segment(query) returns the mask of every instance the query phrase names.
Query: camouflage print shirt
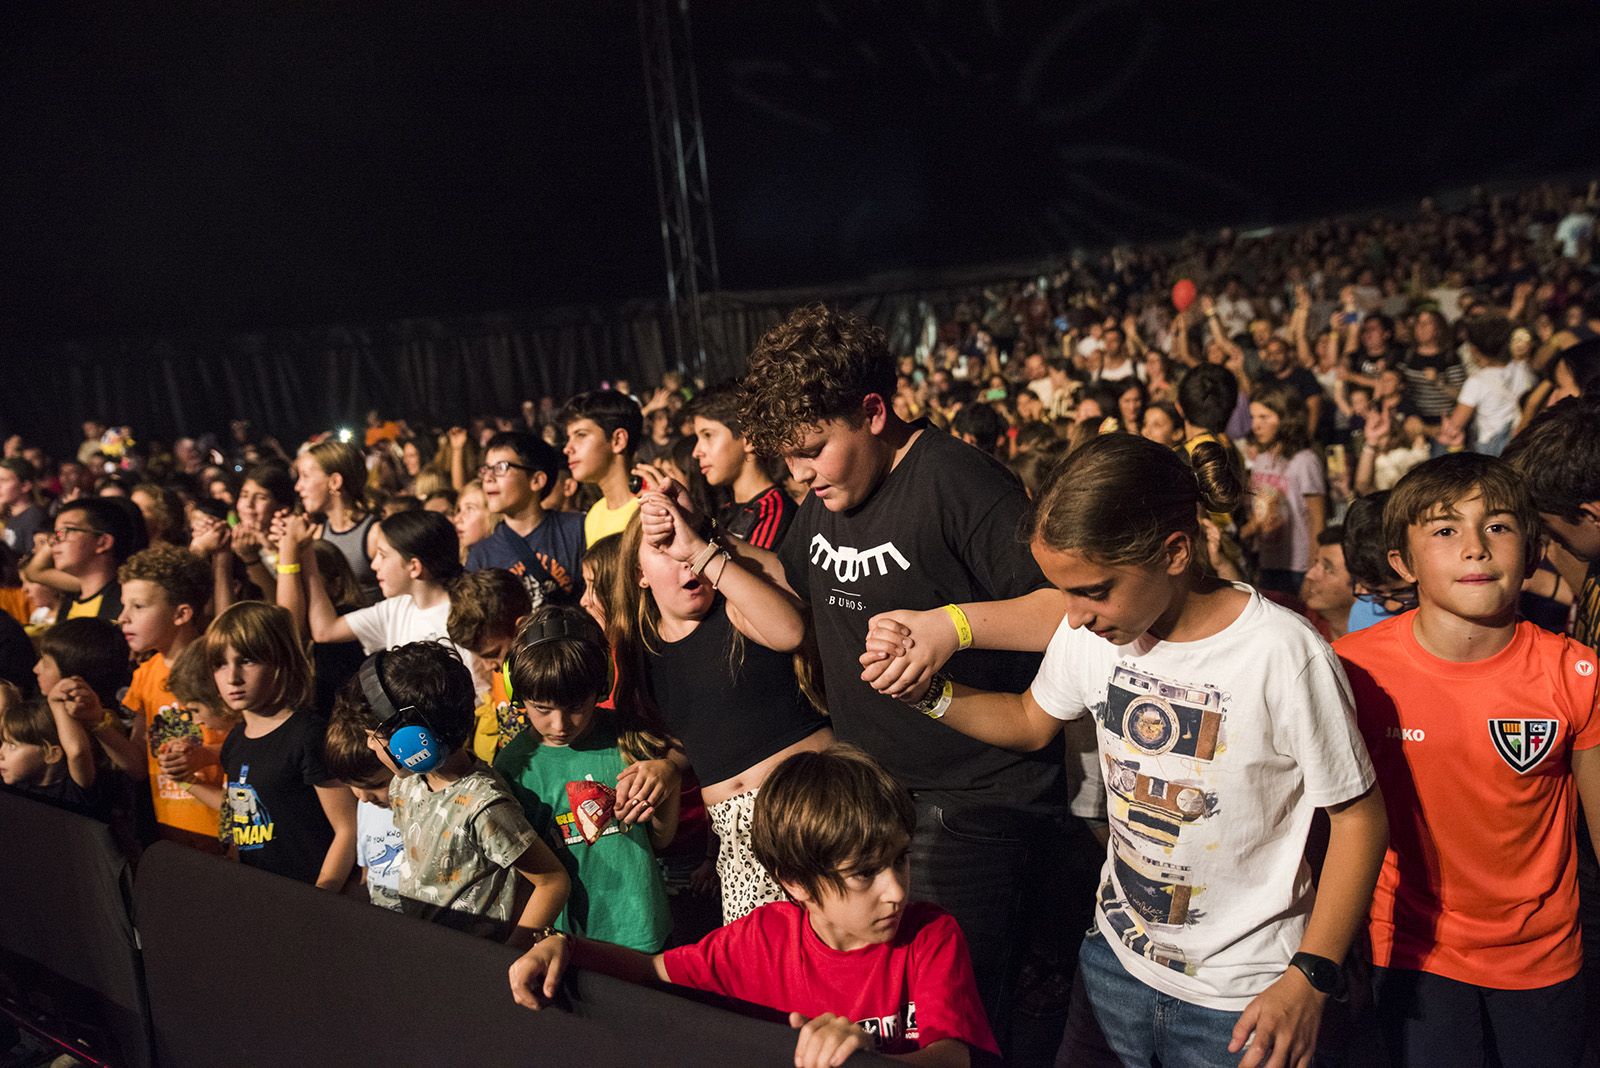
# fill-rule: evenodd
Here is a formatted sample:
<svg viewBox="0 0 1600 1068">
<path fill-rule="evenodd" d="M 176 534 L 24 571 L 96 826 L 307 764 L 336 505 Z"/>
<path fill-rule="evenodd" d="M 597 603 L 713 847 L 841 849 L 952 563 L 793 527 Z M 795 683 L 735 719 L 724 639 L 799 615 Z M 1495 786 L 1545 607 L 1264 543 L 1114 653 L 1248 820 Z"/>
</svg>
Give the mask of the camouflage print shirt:
<svg viewBox="0 0 1600 1068">
<path fill-rule="evenodd" d="M 425 776 L 396 776 L 390 787 L 392 812 L 404 846 L 399 865 L 399 889 L 403 912 L 479 936 L 502 940 L 510 936 L 525 896 L 521 878 L 512 866 L 538 837 L 500 774 L 479 760 L 464 776 L 439 790 L 431 789 Z"/>
</svg>

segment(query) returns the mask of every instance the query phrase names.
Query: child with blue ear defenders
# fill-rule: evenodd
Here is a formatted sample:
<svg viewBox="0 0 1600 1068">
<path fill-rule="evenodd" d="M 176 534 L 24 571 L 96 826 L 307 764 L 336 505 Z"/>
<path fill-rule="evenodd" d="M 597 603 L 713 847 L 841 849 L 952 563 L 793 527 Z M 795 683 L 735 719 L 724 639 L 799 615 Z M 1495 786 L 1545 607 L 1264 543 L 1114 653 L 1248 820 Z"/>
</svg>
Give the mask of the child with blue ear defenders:
<svg viewBox="0 0 1600 1068">
<path fill-rule="evenodd" d="M 572 894 L 556 925 L 561 932 L 586 935 L 648 953 L 660 951 L 672 926 L 666 890 L 653 853 L 673 841 L 679 814 L 678 772 L 667 756 L 668 742 L 634 722 L 626 709 L 596 710 L 597 702 L 612 691 L 610 649 L 596 621 L 582 607 L 545 605 L 535 610 L 522 627 L 502 668 L 506 692 L 530 724 L 503 749 L 495 761 L 532 824 L 551 839 L 572 880 Z M 618 791 L 619 782 L 632 780 L 629 790 Z"/>
<path fill-rule="evenodd" d="M 404 844 L 398 882 L 401 912 L 478 935 L 526 947 L 548 936 L 567 899 L 570 884 L 565 870 L 524 816 L 503 778 L 468 748 L 474 724 L 475 693 L 471 674 L 451 649 L 437 642 L 415 642 L 372 655 L 356 678 L 377 725 L 371 732 L 368 745 L 395 777 L 388 788 L 392 815 Z M 523 879 L 533 888 L 523 905 L 517 904 Z"/>
</svg>

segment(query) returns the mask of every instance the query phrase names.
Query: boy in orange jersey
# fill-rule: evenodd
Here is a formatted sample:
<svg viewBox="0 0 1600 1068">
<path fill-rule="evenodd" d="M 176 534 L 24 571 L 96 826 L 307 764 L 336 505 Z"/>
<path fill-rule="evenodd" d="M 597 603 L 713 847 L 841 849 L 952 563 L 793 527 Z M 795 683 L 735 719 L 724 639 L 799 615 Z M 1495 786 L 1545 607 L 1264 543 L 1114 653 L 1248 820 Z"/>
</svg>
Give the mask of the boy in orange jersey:
<svg viewBox="0 0 1600 1068">
<path fill-rule="evenodd" d="M 1577 916 L 1575 825 L 1579 799 L 1589 811 L 1600 810 L 1600 723 L 1595 651 L 1515 617 L 1518 593 L 1538 553 L 1539 515 L 1520 476 L 1498 459 L 1468 452 L 1441 456 L 1414 469 L 1396 486 L 1385 508 L 1383 527 L 1392 567 L 1418 588 L 1419 606 L 1337 642 L 1354 691 L 1358 717 L 1387 805 L 1392 837 L 1369 917 L 1376 1007 L 1393 1064 L 1463 1065 L 1487 1063 L 1491 1048 L 1505 1066 L 1577 1065 L 1582 1052 L 1584 1023 Z"/>
<path fill-rule="evenodd" d="M 202 633 L 212 590 L 212 568 L 188 550 L 160 544 L 135 554 L 119 568 L 123 606 L 118 621 L 134 655 L 151 654 L 135 671 L 123 704 L 133 715 L 132 737 L 143 744 L 149 758 L 149 781 L 160 837 L 214 853 L 219 851 L 216 813 L 191 793 L 184 779 L 196 773 L 220 786 L 219 751 L 227 732 L 204 728 L 168 688 L 169 669 L 179 653 Z"/>
</svg>

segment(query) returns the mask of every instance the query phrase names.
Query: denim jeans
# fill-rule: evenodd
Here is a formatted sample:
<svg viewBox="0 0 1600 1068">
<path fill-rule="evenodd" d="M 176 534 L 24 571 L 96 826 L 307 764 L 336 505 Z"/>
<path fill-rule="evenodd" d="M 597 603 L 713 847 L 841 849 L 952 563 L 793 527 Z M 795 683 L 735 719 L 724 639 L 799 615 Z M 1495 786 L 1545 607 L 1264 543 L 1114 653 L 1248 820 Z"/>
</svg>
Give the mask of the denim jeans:
<svg viewBox="0 0 1600 1068">
<path fill-rule="evenodd" d="M 1227 1048 L 1240 1014 L 1202 1007 L 1156 991 L 1129 974 L 1097 929 L 1086 936 L 1079 953 L 1079 978 L 1104 1042 L 1123 1065 L 1145 1068 L 1235 1068 L 1243 1053 L 1229 1053 Z M 1071 1068 L 1086 1062 L 1078 1050 L 1084 1043 L 1084 1037 L 1073 1033 L 1075 1024 L 1080 1030 L 1085 1021 L 1074 1020 L 1065 1036 L 1056 1068 Z"/>
</svg>

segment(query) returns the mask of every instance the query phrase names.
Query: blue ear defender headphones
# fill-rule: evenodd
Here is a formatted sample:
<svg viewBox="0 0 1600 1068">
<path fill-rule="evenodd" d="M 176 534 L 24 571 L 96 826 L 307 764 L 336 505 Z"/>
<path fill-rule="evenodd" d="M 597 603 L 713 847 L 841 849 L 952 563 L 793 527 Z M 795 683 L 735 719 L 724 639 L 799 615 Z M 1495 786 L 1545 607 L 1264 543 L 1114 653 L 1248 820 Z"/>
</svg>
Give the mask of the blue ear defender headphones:
<svg viewBox="0 0 1600 1068">
<path fill-rule="evenodd" d="M 396 708 L 383 683 L 381 665 L 387 654 L 381 650 L 364 661 L 358 675 L 360 685 L 367 703 L 380 720 L 374 732 L 384 743 L 390 755 L 398 766 L 411 773 L 424 774 L 437 768 L 448 755 L 422 711 L 414 705 Z"/>
<path fill-rule="evenodd" d="M 562 640 L 585 640 L 592 637 L 582 626 L 588 619 L 587 615 L 579 616 L 563 611 L 558 611 L 541 620 L 528 622 L 518 636 L 517 644 L 524 650 L 530 650 L 546 643 Z M 507 701 L 514 707 L 518 704 L 511 675 L 510 656 L 506 655 L 501 665 L 501 677 Z M 610 696 L 615 684 L 615 667 L 608 654 L 606 681 L 598 699 L 605 700 Z"/>
</svg>

